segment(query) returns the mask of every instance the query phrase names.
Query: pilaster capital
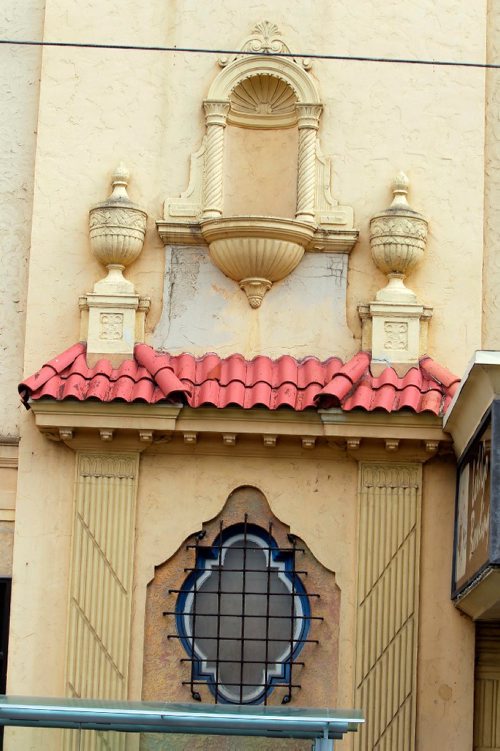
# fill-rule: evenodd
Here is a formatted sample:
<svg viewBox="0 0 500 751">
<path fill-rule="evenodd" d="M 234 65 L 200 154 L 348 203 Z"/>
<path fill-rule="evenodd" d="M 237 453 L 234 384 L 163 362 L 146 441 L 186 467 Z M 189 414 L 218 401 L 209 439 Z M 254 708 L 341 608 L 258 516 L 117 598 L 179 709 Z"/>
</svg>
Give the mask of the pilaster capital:
<svg viewBox="0 0 500 751">
<path fill-rule="evenodd" d="M 218 101 L 210 100 L 205 100 L 203 104 L 205 112 L 206 126 L 217 125 L 224 127 L 226 126 L 230 105 L 229 101 L 225 100 Z"/>
<path fill-rule="evenodd" d="M 309 104 L 297 103 L 296 107 L 298 119 L 298 129 L 312 129 L 317 130 L 319 127 L 319 121 L 321 114 L 323 108 L 321 104 Z"/>
</svg>

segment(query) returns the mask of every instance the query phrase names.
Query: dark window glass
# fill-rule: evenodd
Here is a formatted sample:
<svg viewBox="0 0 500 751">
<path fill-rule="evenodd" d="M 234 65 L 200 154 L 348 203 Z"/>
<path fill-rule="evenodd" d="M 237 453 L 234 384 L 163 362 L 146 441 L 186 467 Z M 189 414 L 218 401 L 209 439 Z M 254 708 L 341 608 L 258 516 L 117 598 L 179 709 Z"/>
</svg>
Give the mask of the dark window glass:
<svg viewBox="0 0 500 751">
<path fill-rule="evenodd" d="M 0 578 L 0 694 L 6 694 L 6 688 L 7 664 L 8 648 L 9 623 L 10 611 L 11 587 L 11 580 Z M 0 751 L 3 749 L 3 726 L 0 726 Z"/>
</svg>

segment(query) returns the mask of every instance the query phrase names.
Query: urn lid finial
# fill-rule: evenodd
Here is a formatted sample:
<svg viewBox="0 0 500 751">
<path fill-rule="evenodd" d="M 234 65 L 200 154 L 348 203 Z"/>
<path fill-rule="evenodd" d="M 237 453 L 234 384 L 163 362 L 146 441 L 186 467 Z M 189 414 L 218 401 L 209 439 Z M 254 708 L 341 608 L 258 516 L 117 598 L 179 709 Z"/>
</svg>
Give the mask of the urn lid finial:
<svg viewBox="0 0 500 751">
<path fill-rule="evenodd" d="M 423 216 L 409 205 L 407 198 L 409 190 L 410 181 L 405 172 L 399 171 L 394 178 L 391 186 L 393 195 L 393 199 L 391 203 L 387 208 L 376 215 L 378 217 L 386 216 L 388 217 L 396 215 L 419 218 L 424 220 Z"/>
<path fill-rule="evenodd" d="M 129 171 L 123 161 L 120 161 L 113 174 L 112 181 L 113 190 L 110 199 L 129 199 L 127 192 L 127 186 L 129 181 L 130 175 Z"/>
<path fill-rule="evenodd" d="M 409 180 L 406 174 L 402 171 L 399 171 L 395 177 L 392 184 L 392 188 L 394 197 L 390 208 L 401 207 L 408 208 L 407 196 L 409 187 Z"/>
</svg>

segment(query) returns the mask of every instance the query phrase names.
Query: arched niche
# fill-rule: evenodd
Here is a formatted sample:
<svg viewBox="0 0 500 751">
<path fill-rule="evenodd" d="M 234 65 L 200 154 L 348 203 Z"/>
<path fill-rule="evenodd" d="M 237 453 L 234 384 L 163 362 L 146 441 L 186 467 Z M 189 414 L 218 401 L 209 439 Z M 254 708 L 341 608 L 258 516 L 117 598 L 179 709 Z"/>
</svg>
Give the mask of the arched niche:
<svg viewBox="0 0 500 751">
<path fill-rule="evenodd" d="M 331 162 L 322 156 L 318 140 L 318 131 L 322 107 L 318 89 L 305 64 L 295 58 L 282 56 L 291 54 L 276 26 L 266 21 L 256 25 L 241 47 L 243 54 L 219 60 L 222 69 L 215 78 L 203 103 L 206 131 L 201 148 L 192 156 L 190 182 L 186 191 L 177 199 L 168 199 L 165 203 L 165 219 L 157 223 L 161 237 L 166 244 L 188 244 L 207 243 L 213 263 L 228 277 L 235 280 L 246 293 L 251 306 L 256 309 L 272 285 L 292 272 L 306 251 L 350 252 L 359 234 L 354 230 L 352 208 L 340 206 L 331 196 Z"/>
<path fill-rule="evenodd" d="M 228 101 L 231 94 L 239 83 L 258 75 L 275 77 L 291 87 L 295 94 L 299 104 L 321 105 L 319 94 L 314 81 L 306 70 L 293 59 L 282 57 L 268 57 L 261 55 L 250 56 L 246 55 L 235 59 L 227 65 L 223 69 L 214 80 L 208 92 L 207 101 Z"/>
<path fill-rule="evenodd" d="M 206 127 L 206 145 L 203 200 L 203 219 L 219 218 L 225 215 L 224 196 L 225 129 L 230 124 L 260 132 L 260 141 L 264 142 L 264 132 L 269 136 L 269 131 L 297 126 L 299 132 L 295 154 L 290 154 L 294 160 L 296 179 L 296 199 L 293 212 L 290 217 L 301 222 L 315 223 L 315 174 L 317 134 L 322 107 L 314 81 L 298 63 L 287 58 L 268 58 L 260 55 L 253 57 L 246 56 L 234 60 L 221 71 L 212 84 L 204 103 Z M 285 187 L 285 183 L 275 176 L 270 185 Z M 275 80 L 283 85 L 277 90 L 277 101 L 272 100 L 276 89 L 272 86 Z M 244 109 L 241 105 L 245 95 L 249 101 L 250 107 Z M 257 96 L 251 107 L 251 92 Z M 258 150 L 259 136 L 253 140 Z M 284 98 L 284 107 L 280 106 L 282 94 Z M 267 138 L 272 146 L 272 138 Z"/>
<path fill-rule="evenodd" d="M 297 168 L 298 132 L 297 95 L 290 84 L 278 76 L 259 72 L 236 83 L 229 96 L 230 105 L 225 133 L 224 174 L 223 183 L 224 215 L 268 215 L 285 218 L 294 216 L 296 209 L 298 172 Z"/>
</svg>

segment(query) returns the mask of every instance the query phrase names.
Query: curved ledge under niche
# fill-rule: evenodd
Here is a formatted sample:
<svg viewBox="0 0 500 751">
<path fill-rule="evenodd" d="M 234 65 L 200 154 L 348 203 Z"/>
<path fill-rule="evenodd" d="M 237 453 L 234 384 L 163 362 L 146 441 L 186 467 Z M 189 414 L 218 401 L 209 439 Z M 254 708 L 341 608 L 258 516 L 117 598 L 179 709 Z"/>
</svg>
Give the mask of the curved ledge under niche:
<svg viewBox="0 0 500 751">
<path fill-rule="evenodd" d="M 274 282 L 282 280 L 297 267 L 313 237 L 315 227 L 308 223 L 282 218 L 246 216 L 236 216 L 204 220 L 201 224 L 201 233 L 209 248 L 210 257 L 214 263 L 226 276 L 235 281 L 246 294 L 251 308 L 259 308 L 263 298 Z"/>
</svg>

